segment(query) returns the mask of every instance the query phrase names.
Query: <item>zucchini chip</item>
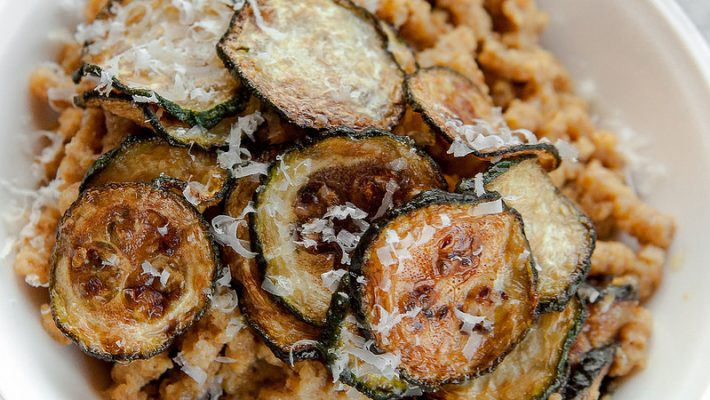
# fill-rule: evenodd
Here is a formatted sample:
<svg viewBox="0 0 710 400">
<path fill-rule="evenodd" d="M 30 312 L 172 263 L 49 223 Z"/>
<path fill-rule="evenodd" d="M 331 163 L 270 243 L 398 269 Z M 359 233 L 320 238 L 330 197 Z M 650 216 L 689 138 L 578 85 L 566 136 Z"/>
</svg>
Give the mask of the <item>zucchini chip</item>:
<svg viewBox="0 0 710 400">
<path fill-rule="evenodd" d="M 218 254 L 205 221 L 183 198 L 143 183 L 123 183 L 107 185 L 86 190 L 66 213 L 59 224 L 50 277 L 50 299 L 53 316 L 57 326 L 85 352 L 95 357 L 109 361 L 124 361 L 151 357 L 165 350 L 173 340 L 199 320 L 209 303 L 219 265 Z"/>
<path fill-rule="evenodd" d="M 601 385 L 613 362 L 617 346 L 615 345 L 610 345 L 591 350 L 583 355 L 579 363 L 573 366 L 568 380 L 564 390 L 564 398 L 568 400 L 597 400 L 600 396 Z"/>
<path fill-rule="evenodd" d="M 250 0 L 234 19 L 230 28 L 218 45 L 218 51 L 224 62 L 254 94 L 273 106 L 291 123 L 303 128 L 319 129 L 350 128 L 359 130 L 369 127 L 388 129 L 397 124 L 404 110 L 405 101 L 403 88 L 404 74 L 387 49 L 387 38 L 372 15 L 346 0 Z"/>
<path fill-rule="evenodd" d="M 388 40 L 387 49 L 392 55 L 399 66 L 407 74 L 411 74 L 417 71 L 419 67 L 412 49 L 406 41 L 401 37 L 396 29 L 388 23 L 382 20 L 378 20 L 380 27 L 385 34 Z"/>
<path fill-rule="evenodd" d="M 567 355 L 582 326 L 585 316 L 584 305 L 577 299 L 571 300 L 563 311 L 543 315 L 521 343 L 509 354 L 492 373 L 478 378 L 460 385 L 447 385 L 440 392 L 433 394 L 433 398 L 449 400 L 466 399 L 489 400 L 545 400 L 564 384 L 568 371 Z"/>
<path fill-rule="evenodd" d="M 289 310 L 279 303 L 267 292 L 262 289 L 263 275 L 254 259 L 244 257 L 228 246 L 223 246 L 225 261 L 229 266 L 238 284 L 240 310 L 245 317 L 248 323 L 266 343 L 277 357 L 285 362 L 292 364 L 297 361 L 321 357 L 318 345 L 321 333 L 319 329 L 302 321 L 291 314 Z M 225 204 L 225 214 L 236 219 L 243 218 L 243 212 L 247 209 L 254 194 L 260 182 L 250 176 L 237 181 Z M 247 224 L 240 224 L 237 229 L 237 238 L 248 243 L 250 234 Z"/>
<path fill-rule="evenodd" d="M 367 231 L 354 255 L 351 270 L 358 278 L 354 290 L 360 321 L 366 328 L 377 349 L 390 353 L 401 352 L 400 372 L 412 383 L 431 389 L 447 383 L 456 383 L 490 372 L 523 338 L 535 321 L 537 301 L 535 268 L 523 230 L 522 218 L 513 210 L 505 207 L 500 199 L 490 196 L 482 198 L 432 191 L 395 210 Z"/>
<path fill-rule="evenodd" d="M 560 162 L 560 157 L 556 148 L 551 143 L 541 143 L 528 131 L 511 131 L 507 129 L 499 130 L 487 122 L 493 119 L 493 104 L 489 97 L 477 86 L 466 77 L 446 67 L 433 67 L 420 70 L 407 78 L 406 87 L 408 100 L 413 109 L 421 114 L 429 126 L 451 145 L 450 151 L 456 156 L 471 154 L 478 158 L 486 160 L 494 160 L 530 154 L 536 155 L 547 169 L 556 169 Z"/>
<path fill-rule="evenodd" d="M 238 95 L 239 84 L 224 67 L 216 53 L 214 46 L 227 29 L 235 7 L 230 1 L 208 0 L 196 3 L 165 0 L 121 0 L 109 2 L 108 7 L 95 22 L 78 31 L 78 36 L 85 44 L 83 60 L 84 65 L 78 73 L 78 77 L 91 76 L 98 78 L 98 86 L 93 92 L 108 94 L 114 91 L 128 95 L 137 103 L 156 105 L 173 117 L 191 126 L 212 127 L 225 116 L 236 114 L 244 99 Z M 119 30 L 114 26 L 126 26 Z"/>
<path fill-rule="evenodd" d="M 359 133 L 340 131 L 303 147 L 299 146 L 279 156 L 270 169 L 263 188 L 256 196 L 256 212 L 252 215 L 253 241 L 259 254 L 258 259 L 265 271 L 265 284 L 269 292 L 279 297 L 282 302 L 304 321 L 320 326 L 325 324 L 327 311 L 343 267 L 349 264 L 350 253 L 371 221 L 382 216 L 389 208 L 399 206 L 424 190 L 445 187 L 445 182 L 432 160 L 426 155 L 415 150 L 406 139 L 378 131 Z"/>
<path fill-rule="evenodd" d="M 328 314 L 328 322 L 323 341 L 326 346 L 326 361 L 335 379 L 351 386 L 372 399 L 378 400 L 399 399 L 404 397 L 422 395 L 422 390 L 400 378 L 396 370 L 398 357 L 394 354 L 381 354 L 374 352 L 358 327 L 357 320 L 351 311 L 349 291 L 349 278 L 347 274 L 341 281 L 339 290 L 333 297 Z"/>
<path fill-rule="evenodd" d="M 516 209 L 522 216 L 525 226 L 525 231 L 538 267 L 540 303 L 541 311 L 562 310 L 586 276 L 590 267 L 590 258 L 595 247 L 596 233 L 592 222 L 576 205 L 557 189 L 534 157 L 529 156 L 520 159 L 501 161 L 484 174 L 485 190 L 495 192 L 501 195 L 508 206 Z M 475 190 L 475 179 L 462 182 L 459 190 Z"/>
<path fill-rule="evenodd" d="M 117 148 L 101 156 L 88 171 L 80 190 L 115 182 L 153 182 L 164 188 L 174 189 L 179 193 L 184 193 L 187 199 L 201 211 L 220 202 L 228 190 L 230 178 L 228 172 L 219 166 L 215 154 L 196 149 L 174 146 L 161 138 L 154 137 L 150 138 L 134 136 L 128 138 Z"/>
</svg>

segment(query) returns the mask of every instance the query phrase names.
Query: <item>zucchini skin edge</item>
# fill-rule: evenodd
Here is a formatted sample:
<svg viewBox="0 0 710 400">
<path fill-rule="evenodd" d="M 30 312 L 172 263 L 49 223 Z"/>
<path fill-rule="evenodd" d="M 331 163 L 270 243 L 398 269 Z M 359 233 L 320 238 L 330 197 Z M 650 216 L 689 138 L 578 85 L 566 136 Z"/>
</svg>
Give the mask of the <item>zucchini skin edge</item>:
<svg viewBox="0 0 710 400">
<path fill-rule="evenodd" d="M 169 196 L 193 210 L 198 221 L 201 225 L 210 244 L 210 249 L 213 254 L 213 261 L 215 266 L 208 293 L 203 293 L 205 300 L 204 304 L 191 320 L 181 329 L 174 332 L 172 337 L 153 350 L 145 353 L 139 353 L 116 355 L 92 349 L 85 345 L 80 338 L 66 330 L 63 324 L 58 318 L 54 308 L 54 302 L 51 301 L 52 297 L 56 296 L 55 292 L 56 252 L 59 241 L 60 229 L 68 219 L 72 218 L 72 214 L 82 199 L 82 195 L 74 202 L 61 218 L 56 231 L 56 243 L 52 250 L 50 261 L 50 270 L 49 291 L 52 317 L 58 329 L 75 344 L 81 351 L 90 356 L 108 362 L 128 362 L 140 359 L 149 359 L 165 351 L 173 344 L 176 339 L 191 329 L 204 315 L 210 307 L 212 302 L 212 296 L 215 291 L 218 277 L 223 265 L 220 250 L 206 220 L 187 200 L 168 191 L 163 191 Z M 161 189 L 149 184 L 134 182 L 128 183 L 111 183 L 101 186 L 114 188 L 129 187 L 150 187 L 157 190 Z"/>
<path fill-rule="evenodd" d="M 208 129 L 214 126 L 226 117 L 235 115 L 242 111 L 245 107 L 248 99 L 243 90 L 238 90 L 235 96 L 223 103 L 218 104 L 207 110 L 201 111 L 196 111 L 185 108 L 163 97 L 158 93 L 152 90 L 133 88 L 123 83 L 114 76 L 112 80 L 113 87 L 121 93 L 128 95 L 132 99 L 134 95 L 150 97 L 153 93 L 158 100 L 158 105 L 167 111 L 170 115 L 178 120 L 191 126 L 198 125 Z M 84 63 L 74 74 L 73 78 L 76 84 L 80 81 L 82 77 L 89 76 L 100 77 L 103 69 L 95 64 Z M 79 98 L 91 97 L 95 90 L 91 90 L 78 96 Z"/>
<path fill-rule="evenodd" d="M 585 228 L 589 236 L 589 244 L 587 247 L 588 251 L 584 254 L 582 261 L 578 263 L 577 267 L 571 276 L 569 284 L 566 290 L 558 296 L 551 298 L 541 298 L 538 306 L 540 313 L 555 312 L 562 311 L 564 308 L 575 295 L 579 287 L 585 280 L 591 267 L 591 257 L 596 245 L 597 235 L 594 224 L 590 218 L 584 213 L 555 186 L 555 194 L 565 202 L 573 207 L 577 212 L 577 216 L 579 221 Z M 524 156 L 503 160 L 495 164 L 487 171 L 483 175 L 483 179 L 484 185 L 489 183 L 505 173 L 512 167 L 523 161 L 530 159 L 534 159 L 536 155 L 526 155 Z M 465 179 L 459 183 L 456 189 L 457 193 L 466 193 L 474 191 L 473 184 L 471 179 Z M 492 192 L 494 193 L 500 196 L 497 192 Z"/>
<path fill-rule="evenodd" d="M 386 137 L 392 139 L 409 146 L 415 150 L 417 155 L 423 158 L 431 167 L 436 174 L 442 188 L 446 187 L 446 181 L 442 174 L 439 166 L 426 152 L 415 146 L 414 141 L 406 137 L 396 135 L 380 130 L 372 128 L 361 131 L 357 131 L 346 128 L 338 128 L 326 132 L 323 136 L 317 137 L 310 137 L 300 142 L 297 142 L 292 146 L 281 153 L 277 158 L 281 158 L 293 152 L 302 151 L 309 147 L 331 138 L 343 137 L 355 140 L 363 140 L 375 137 Z M 265 272 L 268 265 L 267 261 L 263 256 L 263 247 L 256 231 L 256 223 L 257 225 L 256 213 L 249 213 L 249 224 L 252 250 L 257 253 L 256 260 L 262 272 Z M 269 183 L 271 179 L 278 170 L 279 164 L 279 160 L 274 160 L 268 168 L 267 175 L 262 177 L 260 186 L 255 193 L 253 199 L 254 206 L 258 209 L 260 203 L 259 198 L 260 193 Z M 294 314 L 298 318 L 305 322 L 315 326 L 322 327 L 326 326 L 324 322 L 314 321 L 304 316 L 292 305 L 281 297 L 269 294 Z"/>
<path fill-rule="evenodd" d="M 351 278 L 355 280 L 362 275 L 362 266 L 365 254 L 373 241 L 389 223 L 398 217 L 431 205 L 456 203 L 463 204 L 475 204 L 497 200 L 501 197 L 495 193 L 488 193 L 479 197 L 468 193 L 462 194 L 451 193 L 438 190 L 429 190 L 420 194 L 408 203 L 389 212 L 370 227 L 361 238 L 360 243 L 353 253 L 350 271 Z M 471 374 L 465 374 L 459 377 L 434 383 L 418 380 L 408 375 L 406 371 L 400 370 L 402 378 L 426 391 L 435 391 L 445 384 L 458 384 L 463 383 L 467 380 L 492 372 L 503 360 L 507 354 L 514 350 L 534 326 L 532 322 L 527 330 L 506 351 L 501 354 L 490 364 Z M 353 284 L 350 290 L 355 315 L 359 323 L 363 326 L 366 339 L 373 340 L 372 329 L 366 318 L 366 314 L 362 307 L 362 293 L 361 285 Z M 537 296 L 538 275 L 534 259 L 530 258 L 530 274 L 533 282 L 532 287 L 535 292 L 530 295 Z M 512 213 L 520 225 L 520 229 L 523 230 L 523 223 L 522 218 L 516 210 L 508 207 L 504 203 L 504 210 Z M 540 315 L 537 308 L 533 313 L 532 317 L 535 322 Z M 529 250 L 529 244 L 527 238 L 522 234 Z M 377 348 L 376 343 L 372 348 Z"/>
<path fill-rule="evenodd" d="M 556 169 L 561 164 L 561 158 L 555 146 L 548 143 L 539 143 L 535 144 L 524 144 L 511 146 L 501 149 L 488 152 L 482 152 L 475 149 L 471 154 L 475 157 L 484 160 L 488 160 L 500 157 L 503 158 L 510 157 L 511 154 L 515 155 L 521 152 L 544 152 L 552 156 L 553 162 L 550 170 Z M 420 71 L 435 70 L 441 70 L 451 72 L 472 83 L 468 78 L 448 67 L 440 66 L 432 66 L 434 67 L 423 68 L 408 77 L 405 81 L 405 91 L 408 104 L 412 107 L 413 111 L 417 112 L 431 129 L 448 143 L 453 143 L 451 139 L 426 112 L 426 108 L 421 105 L 416 96 L 411 89 L 409 80 Z"/>
<path fill-rule="evenodd" d="M 101 155 L 91 166 L 87 171 L 79 187 L 79 193 L 83 193 L 88 187 L 93 177 L 99 174 L 110 165 L 113 158 L 125 151 L 129 150 L 131 146 L 140 143 L 154 141 L 162 141 L 171 146 L 189 149 L 185 144 L 173 143 L 163 137 L 157 136 L 148 137 L 140 136 L 129 136 L 117 147 Z M 171 185 L 175 185 L 183 187 L 188 183 L 186 181 L 167 176 L 155 178 L 152 182 L 153 186 L 157 186 L 161 189 L 165 189 Z M 235 180 L 228 172 L 228 177 L 222 189 L 211 200 L 217 204 L 226 198 L 232 187 Z"/>
<path fill-rule="evenodd" d="M 264 104 L 268 104 L 270 108 L 276 112 L 284 121 L 304 129 L 312 134 L 320 132 L 330 131 L 334 129 L 351 129 L 343 126 L 331 127 L 320 129 L 309 126 L 303 126 L 295 122 L 282 110 L 273 103 L 268 97 L 261 93 L 258 89 L 246 76 L 238 65 L 230 59 L 223 49 L 228 38 L 232 33 L 239 20 L 240 14 L 246 7 L 246 5 L 235 13 L 224 36 L 221 38 L 216 47 L 218 56 L 223 62 L 226 68 L 231 72 L 232 76 L 240 82 L 243 88 L 252 95 L 260 100 Z M 392 129 L 399 124 L 406 111 L 407 100 L 406 89 L 406 74 L 401 67 L 390 50 L 388 50 L 388 39 L 386 34 L 380 26 L 377 17 L 364 8 L 355 4 L 350 0 L 332 0 L 332 2 L 342 7 L 349 9 L 368 22 L 377 32 L 380 37 L 382 48 L 396 66 L 402 75 L 402 84 L 401 109 L 398 116 L 386 129 Z M 362 131 L 364 131 L 377 128 L 363 128 Z"/>
</svg>

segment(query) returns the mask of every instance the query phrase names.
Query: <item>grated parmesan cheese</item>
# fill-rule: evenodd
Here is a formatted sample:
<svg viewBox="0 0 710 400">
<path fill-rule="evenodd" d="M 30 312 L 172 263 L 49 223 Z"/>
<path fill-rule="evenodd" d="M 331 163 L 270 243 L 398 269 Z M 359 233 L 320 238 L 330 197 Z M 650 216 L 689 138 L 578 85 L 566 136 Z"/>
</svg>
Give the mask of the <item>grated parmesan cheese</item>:
<svg viewBox="0 0 710 400">
<path fill-rule="evenodd" d="M 235 218 L 225 215 L 219 215 L 212 219 L 211 223 L 213 235 L 217 242 L 224 246 L 228 246 L 241 256 L 245 258 L 254 258 L 257 253 L 250 251 L 250 245 L 247 241 L 243 240 L 238 237 L 238 232 L 239 226 L 247 226 L 246 215 L 256 211 L 254 207 L 253 202 L 249 202 L 242 211 L 239 217 Z"/>
<path fill-rule="evenodd" d="M 343 277 L 343 276 L 347 274 L 347 270 L 341 269 L 337 270 L 332 270 L 321 274 L 321 278 L 324 286 L 325 287 L 332 292 L 336 291 Z"/>
<path fill-rule="evenodd" d="M 141 265 L 142 271 L 142 275 L 147 275 L 150 277 L 146 284 L 150 286 L 153 282 L 155 278 L 161 278 L 161 273 L 148 261 L 144 261 Z"/>
<path fill-rule="evenodd" d="M 217 295 L 213 297 L 212 303 L 212 307 L 216 310 L 226 314 L 231 312 L 235 310 L 238 305 L 238 298 L 237 294 L 235 290 L 222 287 Z"/>
<path fill-rule="evenodd" d="M 301 225 L 298 229 L 304 239 L 295 243 L 307 248 L 317 246 L 317 242 L 310 238 L 304 236 L 309 235 L 320 235 L 320 240 L 325 243 L 334 243 L 338 245 L 342 251 L 341 264 L 348 265 L 351 263 L 350 254 L 357 246 L 361 237 L 369 227 L 369 223 L 365 219 L 368 214 L 348 201 L 345 205 L 330 206 L 322 218 L 315 218 Z M 336 235 L 334 220 L 345 220 L 349 217 L 361 231 L 355 233 L 342 229 Z"/>
<path fill-rule="evenodd" d="M 207 186 L 199 182 L 190 181 L 186 184 L 184 189 L 182 193 L 186 200 L 194 206 L 198 206 L 200 203 L 200 198 L 204 196 L 207 197 L 209 194 Z"/>
<path fill-rule="evenodd" d="M 478 216 L 482 216 L 487 215 L 498 214 L 503 212 L 503 206 L 501 198 L 493 201 L 480 203 L 475 206 L 471 213 L 473 217 Z"/>
<path fill-rule="evenodd" d="M 262 289 L 276 296 L 288 296 L 294 293 L 294 288 L 291 283 L 288 279 L 282 276 L 267 276 L 262 283 Z"/>
<path fill-rule="evenodd" d="M 166 225 L 157 228 L 158 232 L 161 236 L 164 236 L 168 234 L 168 227 L 169 223 L 164 224 Z"/>
<path fill-rule="evenodd" d="M 388 181 L 385 189 L 386 191 L 383 197 L 382 202 L 376 213 L 372 219 L 378 219 L 394 206 L 393 201 L 393 197 L 395 193 L 399 188 L 399 186 L 394 179 Z"/>
<path fill-rule="evenodd" d="M 79 25 L 75 34 L 75 40 L 79 43 L 86 43 L 86 57 L 89 64 L 99 64 L 102 70 L 96 90 L 105 95 L 110 93 L 116 80 L 130 87 L 158 94 L 169 101 L 198 110 L 205 110 L 232 97 L 236 83 L 215 52 L 214 47 L 227 29 L 234 11 L 234 3 L 221 0 L 205 0 L 195 1 L 176 0 L 170 1 L 144 2 L 140 1 L 112 2 L 110 8 L 110 18 L 98 18 L 91 23 Z M 151 95 L 142 100 L 153 99 Z"/>
<path fill-rule="evenodd" d="M 373 326 L 373 330 L 383 335 L 382 340 L 383 344 L 388 345 L 389 341 L 388 337 L 391 330 L 405 318 L 414 318 L 422 311 L 422 307 L 416 307 L 402 314 L 398 310 L 394 310 L 392 313 L 388 312 L 385 308 L 378 304 L 375 307 L 379 310 L 379 321 Z"/>
<path fill-rule="evenodd" d="M 203 385 L 206 381 L 208 375 L 202 368 L 192 365 L 189 363 L 182 352 L 179 352 L 173 359 L 176 364 L 180 366 L 182 371 L 200 385 Z"/>
<path fill-rule="evenodd" d="M 486 193 L 483 180 L 483 174 L 479 172 L 474 177 L 474 189 L 475 195 L 479 197 L 484 195 Z"/>
<path fill-rule="evenodd" d="M 457 318 L 463 322 L 461 329 L 461 332 L 468 335 L 467 341 L 462 351 L 467 360 L 471 360 L 480 346 L 482 341 L 482 335 L 473 331 L 477 326 L 481 326 L 487 331 L 493 330 L 493 323 L 484 317 L 471 315 L 462 311 L 457 308 L 454 308 L 454 313 Z"/>
<path fill-rule="evenodd" d="M 229 147 L 227 151 L 218 151 L 218 162 L 221 167 L 231 172 L 234 178 L 238 178 L 255 175 L 265 175 L 268 171 L 268 164 L 254 161 L 248 149 L 242 147 L 242 137 L 245 135 L 253 140 L 254 134 L 265 120 L 259 110 L 254 113 L 244 116 L 238 118 L 236 123 L 232 124 L 229 137 L 227 141 Z"/>
<path fill-rule="evenodd" d="M 226 328 L 225 329 L 225 337 L 227 343 L 232 340 L 246 325 L 244 321 L 243 317 L 234 317 L 229 320 Z"/>
</svg>

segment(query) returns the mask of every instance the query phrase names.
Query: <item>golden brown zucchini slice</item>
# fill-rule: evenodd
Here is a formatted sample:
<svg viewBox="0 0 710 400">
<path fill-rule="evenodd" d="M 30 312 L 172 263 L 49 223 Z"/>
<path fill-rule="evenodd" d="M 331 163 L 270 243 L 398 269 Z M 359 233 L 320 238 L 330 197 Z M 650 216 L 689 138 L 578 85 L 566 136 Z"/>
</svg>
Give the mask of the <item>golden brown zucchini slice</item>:
<svg viewBox="0 0 710 400">
<path fill-rule="evenodd" d="M 165 0 L 122 0 L 110 2 L 107 10 L 91 24 L 79 30 L 78 36 L 85 44 L 83 66 L 77 77 L 92 76 L 98 78 L 97 93 L 108 94 L 114 91 L 129 95 L 136 103 L 155 104 L 173 117 L 191 126 L 197 125 L 210 128 L 225 116 L 237 113 L 244 99 L 237 95 L 240 86 L 220 61 L 214 47 L 228 27 L 235 8 L 231 1 L 209 0 L 196 3 Z M 115 26 L 126 27 L 117 30 Z"/>
<path fill-rule="evenodd" d="M 445 182 L 432 160 L 426 155 L 416 150 L 406 139 L 378 131 L 372 131 L 356 134 L 349 130 L 335 133 L 304 147 L 298 146 L 278 157 L 271 167 L 263 188 L 256 196 L 256 212 L 253 216 L 254 245 L 259 254 L 258 259 L 265 271 L 265 284 L 284 304 L 305 321 L 322 326 L 325 322 L 327 311 L 339 272 L 349 261 L 349 255 L 372 220 L 380 217 L 390 208 L 402 204 L 424 190 L 445 187 Z"/>
<path fill-rule="evenodd" d="M 206 309 L 214 289 L 214 284 L 219 265 L 218 254 L 205 221 L 183 198 L 143 183 L 120 183 L 87 189 L 65 214 L 60 223 L 52 260 L 50 280 L 50 300 L 54 319 L 58 327 L 85 352 L 95 357 L 112 361 L 148 358 L 166 349 L 169 344 L 198 320 Z"/>
<path fill-rule="evenodd" d="M 501 161 L 488 170 L 482 177 L 485 190 L 499 193 L 508 206 L 516 209 L 522 216 L 525 226 L 525 231 L 538 267 L 540 303 L 542 311 L 561 310 L 573 295 L 588 273 L 591 255 L 595 247 L 596 233 L 592 222 L 576 205 L 557 189 L 547 174 L 534 157 L 530 156 L 517 159 Z M 475 191 L 475 178 L 464 182 L 460 185 L 459 190 Z"/>
<path fill-rule="evenodd" d="M 561 311 L 543 315 L 523 340 L 498 366 L 492 373 L 459 385 L 446 385 L 440 392 L 433 394 L 431 398 L 450 400 L 474 399 L 479 400 L 545 400 L 564 384 L 568 371 L 568 353 L 582 326 L 585 316 L 585 309 L 581 302 L 575 298 Z"/>
<path fill-rule="evenodd" d="M 349 276 L 347 275 L 341 280 L 339 291 L 334 294 L 328 314 L 328 320 L 323 341 L 326 348 L 326 361 L 335 380 L 346 384 L 355 388 L 372 399 L 378 400 L 397 399 L 423 394 L 421 389 L 408 383 L 400 377 L 397 370 L 398 358 L 396 354 L 381 354 L 374 352 L 358 327 L 356 317 L 351 311 L 349 291 Z"/>
<path fill-rule="evenodd" d="M 404 109 L 403 73 L 387 49 L 387 39 L 373 16 L 366 11 L 345 0 L 251 0 L 234 19 L 229 30 L 218 45 L 218 51 L 224 62 L 254 94 L 273 106 L 291 123 L 303 128 L 328 129 L 345 127 L 359 130 L 369 127 L 388 129 L 398 122 Z"/>
<path fill-rule="evenodd" d="M 548 169 L 554 169 L 560 164 L 560 157 L 556 148 L 551 143 L 539 143 L 531 132 L 522 130 L 512 131 L 504 127 L 493 126 L 491 122 L 494 118 L 492 101 L 483 91 L 466 77 L 450 69 L 443 67 L 432 67 L 419 70 L 407 78 L 406 87 L 408 100 L 413 109 L 421 114 L 429 126 L 451 145 L 449 152 L 456 156 L 471 154 L 480 159 L 493 160 L 531 154 L 538 156 L 542 164 Z"/>
<path fill-rule="evenodd" d="M 392 212 L 387 218 L 374 224 L 362 239 L 354 256 L 351 271 L 358 277 L 354 292 L 361 322 L 367 329 L 377 348 L 384 352 L 401 352 L 400 372 L 409 381 L 428 388 L 435 388 L 446 383 L 458 382 L 487 373 L 522 339 L 535 321 L 537 304 L 535 268 L 523 230 L 522 220 L 515 210 L 506 208 L 500 199 L 492 196 L 482 198 L 431 191 Z"/>
<path fill-rule="evenodd" d="M 228 246 L 223 246 L 225 261 L 229 266 L 238 284 L 239 296 L 239 306 L 248 323 L 258 334 L 270 348 L 276 356 L 285 362 L 291 363 L 302 360 L 318 358 L 320 354 L 318 347 L 321 331 L 317 328 L 293 316 L 289 310 L 279 303 L 267 292 L 261 288 L 263 280 L 263 273 L 259 268 L 255 260 L 241 255 Z M 257 188 L 260 184 L 259 180 L 252 177 L 246 177 L 237 181 L 225 204 L 225 214 L 237 220 L 244 218 L 244 212 L 248 207 Z M 236 231 L 238 239 L 247 243 L 250 239 L 250 233 L 246 223 L 240 223 Z"/>
<path fill-rule="evenodd" d="M 216 155 L 199 149 L 174 146 L 163 139 L 154 137 L 150 138 L 134 136 L 127 139 L 117 148 L 101 156 L 88 171 L 80 190 L 115 182 L 140 182 L 149 183 L 154 182 L 160 187 L 173 189 L 184 194 L 188 201 L 201 210 L 219 203 L 228 191 L 230 179 L 229 173 L 218 165 Z"/>
<path fill-rule="evenodd" d="M 388 41 L 387 49 L 393 56 L 396 62 L 405 73 L 410 74 L 416 72 L 419 67 L 412 49 L 409 45 L 399 34 L 395 28 L 388 23 L 382 20 L 378 20 L 380 27 L 387 37 Z"/>
</svg>

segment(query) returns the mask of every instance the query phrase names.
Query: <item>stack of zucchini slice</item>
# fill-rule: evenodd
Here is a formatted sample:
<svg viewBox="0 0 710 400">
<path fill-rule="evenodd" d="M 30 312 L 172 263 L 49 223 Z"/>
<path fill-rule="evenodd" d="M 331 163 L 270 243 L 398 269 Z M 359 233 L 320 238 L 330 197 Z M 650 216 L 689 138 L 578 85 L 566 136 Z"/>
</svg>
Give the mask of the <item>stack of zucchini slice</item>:
<svg viewBox="0 0 710 400">
<path fill-rule="evenodd" d="M 239 292 L 239 309 L 254 332 L 286 363 L 321 358 L 337 380 L 377 400 L 417 396 L 446 399 L 544 399 L 556 391 L 570 398 L 593 398 L 614 356 L 614 339 L 569 356 L 591 306 L 576 293 L 585 280 L 596 235 L 590 220 L 554 186 L 547 173 L 562 162 L 555 147 L 523 132 L 490 123 L 496 113 L 486 92 L 461 75 L 446 68 L 419 69 L 412 52 L 393 28 L 346 0 L 250 0 L 235 13 L 229 2 L 217 0 L 200 1 L 201 23 L 194 25 L 195 16 L 171 0 L 114 0 L 87 34 L 85 64 L 78 76 L 98 76 L 100 85 L 79 97 L 77 104 L 101 108 L 154 129 L 154 137 L 132 137 L 97 160 L 81 184 L 81 196 L 62 219 L 54 252 L 50 294 L 56 324 L 87 353 L 108 360 L 144 359 L 164 350 L 207 310 L 223 259 Z M 463 149 L 488 170 L 458 183 L 455 194 L 434 160 L 408 138 L 392 134 L 406 107 L 421 116 L 442 145 Z M 255 126 L 238 114 L 247 109 L 279 120 L 267 127 L 306 135 L 294 143 L 272 147 L 260 141 Z M 244 157 L 269 165 L 253 175 L 233 173 Z M 159 52 L 160 32 L 182 48 Z M 167 68 L 177 51 L 193 60 Z M 119 32 L 105 29 L 118 21 L 130 28 Z M 209 226 L 203 219 L 220 213 Z"/>
</svg>

